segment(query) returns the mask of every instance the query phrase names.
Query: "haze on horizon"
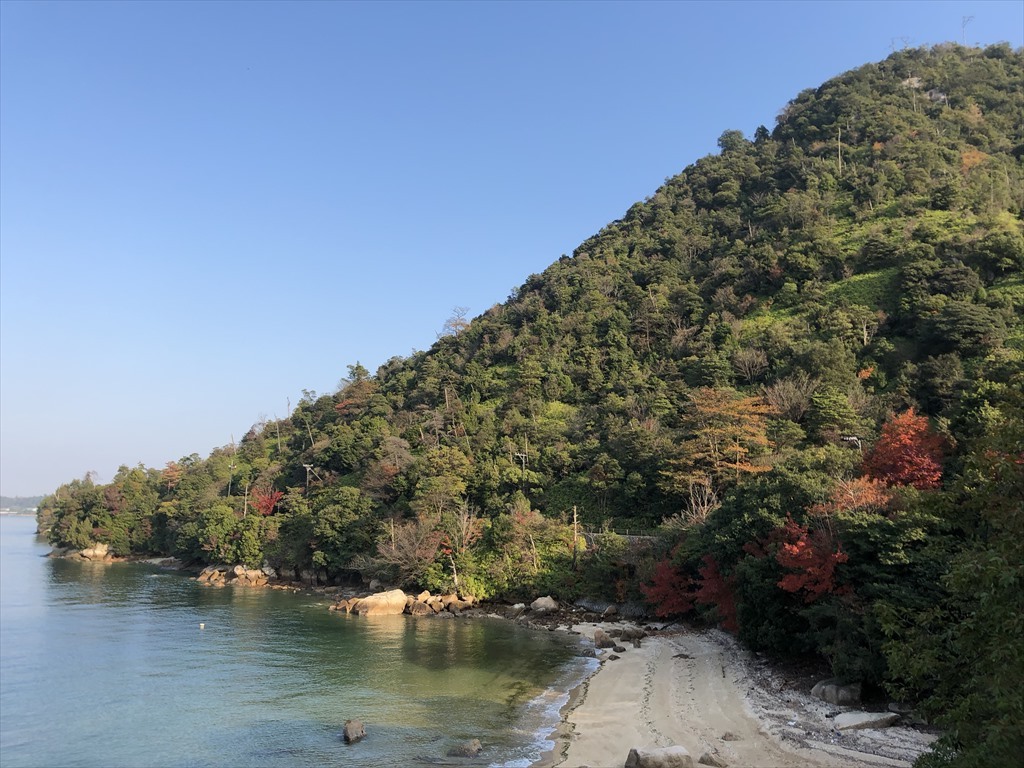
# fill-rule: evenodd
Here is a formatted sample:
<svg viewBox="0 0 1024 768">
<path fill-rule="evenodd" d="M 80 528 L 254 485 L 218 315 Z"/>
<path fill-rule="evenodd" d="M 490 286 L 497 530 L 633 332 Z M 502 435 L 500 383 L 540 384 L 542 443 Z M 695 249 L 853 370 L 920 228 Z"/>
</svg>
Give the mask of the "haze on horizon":
<svg viewBox="0 0 1024 768">
<path fill-rule="evenodd" d="M 260 418 L 284 418 L 306 389 L 331 393 L 356 361 L 372 371 L 392 356 L 428 348 L 456 305 L 476 316 L 656 189 L 667 178 L 715 148 L 723 130 L 771 128 L 779 111 L 802 90 L 903 47 L 950 42 L 1024 45 L 1024 5 L 1014 1 L 963 2 L 505 3 L 1 3 L 0 8 L 0 489 L 5 496 L 37 496 L 91 470 L 107 482 L 120 464 L 155 466 L 237 440 Z"/>
</svg>

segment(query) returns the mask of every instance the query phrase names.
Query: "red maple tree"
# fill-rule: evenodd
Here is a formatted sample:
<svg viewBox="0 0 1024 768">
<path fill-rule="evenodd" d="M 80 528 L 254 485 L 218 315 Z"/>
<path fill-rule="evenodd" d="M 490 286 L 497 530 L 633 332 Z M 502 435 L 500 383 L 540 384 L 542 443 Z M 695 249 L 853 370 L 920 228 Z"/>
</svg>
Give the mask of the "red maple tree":
<svg viewBox="0 0 1024 768">
<path fill-rule="evenodd" d="M 253 488 L 251 500 L 252 505 L 264 516 L 269 516 L 273 511 L 276 505 L 284 495 L 281 491 L 261 488 Z"/>
<path fill-rule="evenodd" d="M 812 531 L 788 518 L 786 524 L 775 533 L 780 538 L 780 545 L 776 553 L 776 560 L 780 565 L 793 571 L 782 578 L 778 583 L 779 588 L 791 593 L 803 592 L 805 602 L 811 603 L 826 594 L 838 592 L 835 581 L 835 567 L 849 559 L 840 547 L 836 547 L 827 532 L 818 530 Z"/>
<path fill-rule="evenodd" d="M 647 602 L 653 606 L 657 617 L 667 617 L 688 613 L 693 607 L 693 580 L 682 575 L 669 559 L 663 559 L 657 565 L 650 584 L 642 584 L 640 588 Z"/>
<path fill-rule="evenodd" d="M 921 490 L 939 487 L 942 472 L 941 461 L 945 446 L 945 440 L 930 429 L 927 419 L 916 414 L 912 408 L 902 414 L 895 415 L 883 425 L 881 436 L 863 462 L 863 470 L 867 476 L 880 480 L 890 486 L 911 486 Z"/>
<path fill-rule="evenodd" d="M 714 607 L 719 617 L 720 626 L 727 631 L 735 633 L 739 628 L 735 598 L 733 577 L 726 578 L 722 574 L 717 560 L 711 555 L 705 555 L 703 559 L 704 565 L 698 569 L 701 579 L 699 586 L 694 596 L 695 603 Z"/>
</svg>

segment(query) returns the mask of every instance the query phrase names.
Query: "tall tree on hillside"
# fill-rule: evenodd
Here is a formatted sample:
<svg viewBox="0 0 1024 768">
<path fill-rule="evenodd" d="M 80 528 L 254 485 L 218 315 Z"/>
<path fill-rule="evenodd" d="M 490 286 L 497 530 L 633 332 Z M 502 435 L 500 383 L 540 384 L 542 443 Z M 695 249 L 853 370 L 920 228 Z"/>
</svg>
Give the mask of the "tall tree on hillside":
<svg viewBox="0 0 1024 768">
<path fill-rule="evenodd" d="M 773 447 L 766 433 L 769 408 L 761 398 L 742 396 L 730 389 L 705 388 L 696 389 L 688 396 L 689 401 L 681 419 L 683 439 L 678 457 L 669 461 L 669 468 L 662 473 L 663 480 L 669 490 L 685 498 L 689 497 L 691 488 L 695 485 L 711 483 L 716 488 L 736 484 L 746 475 L 767 471 L 770 467 L 758 460 Z"/>
</svg>

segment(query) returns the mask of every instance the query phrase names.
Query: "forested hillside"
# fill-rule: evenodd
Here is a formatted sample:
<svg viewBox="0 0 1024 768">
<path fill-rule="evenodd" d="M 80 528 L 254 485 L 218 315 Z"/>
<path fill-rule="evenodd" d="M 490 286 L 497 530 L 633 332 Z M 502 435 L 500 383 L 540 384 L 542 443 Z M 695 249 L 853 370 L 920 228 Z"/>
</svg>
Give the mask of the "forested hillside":
<svg viewBox="0 0 1024 768">
<path fill-rule="evenodd" d="M 947 45 L 902 51 L 802 93 L 784 107 L 773 130 L 722 133 L 719 154 L 701 159 L 472 322 L 457 311 L 432 349 L 389 361 L 373 375 L 356 363 L 338 393 L 306 396 L 285 420 L 255 424 L 240 443 L 152 468 L 124 466 L 110 484 L 73 480 L 42 501 L 39 520 L 54 544 L 81 548 L 103 540 L 118 554 L 161 553 L 196 562 L 263 563 L 325 581 L 360 573 L 407 584 L 504 598 L 549 591 L 565 600 L 585 596 L 646 603 L 660 615 L 687 614 L 721 624 L 758 651 L 823 655 L 838 676 L 889 689 L 950 730 L 935 764 L 1010 765 L 1024 748 L 1024 234 L 1024 52 L 1001 45 L 982 50 Z M 658 537 L 644 552 L 620 536 L 587 536 L 599 531 L 642 532 Z"/>
</svg>

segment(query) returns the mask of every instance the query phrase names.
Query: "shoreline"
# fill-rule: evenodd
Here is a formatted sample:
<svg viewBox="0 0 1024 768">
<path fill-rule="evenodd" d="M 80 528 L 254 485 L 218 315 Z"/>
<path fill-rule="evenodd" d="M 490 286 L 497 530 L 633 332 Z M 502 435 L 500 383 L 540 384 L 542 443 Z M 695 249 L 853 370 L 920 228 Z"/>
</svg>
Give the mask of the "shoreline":
<svg viewBox="0 0 1024 768">
<path fill-rule="evenodd" d="M 659 630 L 642 639 L 640 648 L 629 647 L 611 660 L 612 651 L 598 650 L 599 666 L 573 690 L 561 712 L 561 722 L 547 737 L 554 744 L 530 768 L 616 768 L 623 765 L 632 747 L 683 745 L 697 764 L 740 766 L 750 768 L 909 768 L 917 756 L 927 751 L 936 735 L 905 726 L 837 732 L 830 719 L 842 709 L 813 698 L 767 664 L 741 648 L 735 639 L 719 630 L 697 630 L 675 627 Z M 580 623 L 568 627 L 592 641 L 595 630 L 621 628 L 620 622 Z"/>
</svg>

